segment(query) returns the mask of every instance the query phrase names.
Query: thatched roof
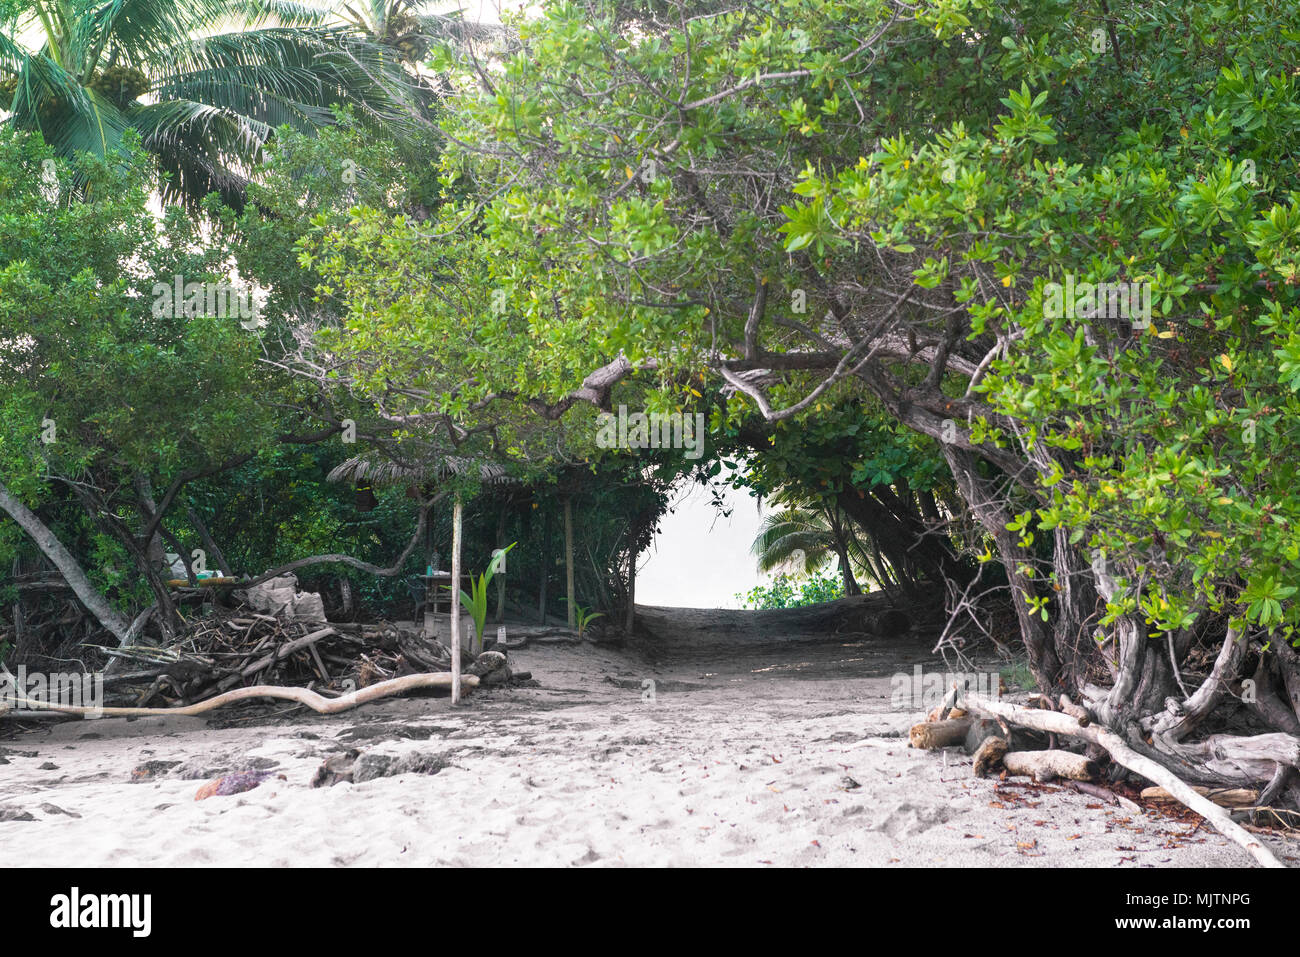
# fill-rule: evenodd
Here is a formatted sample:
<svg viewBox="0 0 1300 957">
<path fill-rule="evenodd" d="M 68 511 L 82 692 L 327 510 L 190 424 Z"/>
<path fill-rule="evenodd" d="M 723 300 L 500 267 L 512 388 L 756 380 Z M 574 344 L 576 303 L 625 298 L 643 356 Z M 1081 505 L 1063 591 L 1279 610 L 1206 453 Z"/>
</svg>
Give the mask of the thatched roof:
<svg viewBox="0 0 1300 957">
<path fill-rule="evenodd" d="M 472 475 L 477 470 L 481 482 L 491 485 L 515 484 L 518 480 L 510 476 L 502 465 L 465 457 L 445 456 L 438 460 L 410 465 L 379 457 L 356 456 L 346 460 L 334 468 L 326 478 L 331 482 L 367 482 L 373 486 L 420 485 L 439 482 L 453 475 L 459 476 Z"/>
</svg>

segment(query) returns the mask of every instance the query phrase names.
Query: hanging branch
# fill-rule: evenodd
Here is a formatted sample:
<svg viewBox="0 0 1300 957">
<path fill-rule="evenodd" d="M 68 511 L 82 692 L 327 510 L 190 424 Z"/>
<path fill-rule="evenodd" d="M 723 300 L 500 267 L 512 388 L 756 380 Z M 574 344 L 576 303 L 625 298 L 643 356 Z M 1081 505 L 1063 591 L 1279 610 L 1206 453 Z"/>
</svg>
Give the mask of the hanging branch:
<svg viewBox="0 0 1300 957">
<path fill-rule="evenodd" d="M 247 588 L 264 582 L 299 568 L 319 564 L 335 563 L 347 565 L 379 577 L 392 577 L 401 573 L 407 559 L 424 536 L 429 511 L 432 505 L 441 499 L 446 493 L 440 493 L 421 504 L 417 527 L 411 539 L 391 567 L 385 568 L 339 553 L 318 555 L 292 561 L 262 574 L 246 582 L 241 582 L 240 587 Z"/>
</svg>

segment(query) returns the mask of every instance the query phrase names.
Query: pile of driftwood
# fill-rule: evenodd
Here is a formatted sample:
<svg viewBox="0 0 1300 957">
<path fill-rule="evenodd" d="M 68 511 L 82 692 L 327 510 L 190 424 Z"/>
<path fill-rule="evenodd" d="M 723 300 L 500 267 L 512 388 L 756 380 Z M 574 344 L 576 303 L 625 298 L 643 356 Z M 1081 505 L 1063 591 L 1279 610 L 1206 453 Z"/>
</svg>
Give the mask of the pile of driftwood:
<svg viewBox="0 0 1300 957">
<path fill-rule="evenodd" d="M 216 607 L 211 615 L 190 622 L 185 631 L 166 647 L 140 646 L 106 650 L 115 661 L 109 676 L 116 690 L 143 686 L 131 703 L 137 707 L 189 705 L 233 690 L 254 685 L 300 686 L 327 697 L 341 695 L 391 679 L 419 673 L 449 671 L 451 653 L 435 640 L 387 624 L 371 625 L 302 621 L 258 612 L 243 606 L 232 610 Z M 132 670 L 118 679 L 113 673 L 124 666 Z M 124 691 L 120 690 L 113 696 L 121 701 Z"/>
<path fill-rule="evenodd" d="M 1062 695 L 1057 700 L 1044 695 L 1032 695 L 1025 706 L 953 689 L 940 706 L 909 731 L 909 747 L 934 750 L 960 746 L 973 756 L 975 775 L 984 777 L 995 774 L 1030 777 L 1041 783 L 1063 780 L 1086 793 L 1109 797 L 1113 793 L 1097 786 L 1104 762 L 1112 762 L 1153 783 L 1141 793 L 1142 799 L 1154 803 L 1178 802 L 1200 815 L 1224 835 L 1239 844 L 1261 864 L 1270 868 L 1283 866 L 1266 846 L 1242 826 L 1240 816 L 1229 814 L 1225 807 L 1250 810 L 1254 821 L 1258 812 L 1282 813 L 1266 807 L 1268 796 L 1242 790 L 1193 787 L 1132 747 L 1120 735 L 1095 723 L 1093 713 Z M 1015 741 L 1034 745 L 1012 750 L 1013 732 Z M 1076 750 L 1061 746 L 1070 742 Z"/>
<path fill-rule="evenodd" d="M 139 645 L 105 650 L 116 662 L 129 661 L 139 670 L 105 677 L 105 700 L 132 704 L 66 705 L 14 698 L 17 707 L 92 717 L 159 715 L 197 715 L 234 702 L 260 698 L 289 700 L 326 714 L 337 713 L 377 699 L 423 689 L 458 690 L 528 678 L 527 674 L 512 675 L 505 652 L 491 650 L 481 653 L 460 675 L 450 672 L 451 652 L 434 639 L 390 625 L 307 622 L 255 612 L 243 606 L 233 610 L 215 610 L 213 615 L 196 621 L 176 640 L 164 647 Z M 10 709 L 0 703 L 0 716 Z M 144 685 L 144 692 L 129 691 Z"/>
</svg>

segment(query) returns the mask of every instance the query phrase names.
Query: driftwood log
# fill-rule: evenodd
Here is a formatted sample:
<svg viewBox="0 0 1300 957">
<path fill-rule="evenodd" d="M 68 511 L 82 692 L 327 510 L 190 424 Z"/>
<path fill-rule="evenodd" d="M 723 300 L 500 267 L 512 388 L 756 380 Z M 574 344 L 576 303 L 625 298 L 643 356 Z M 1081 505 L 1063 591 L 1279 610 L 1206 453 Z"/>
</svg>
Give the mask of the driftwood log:
<svg viewBox="0 0 1300 957">
<path fill-rule="evenodd" d="M 970 718 L 960 718 L 927 722 L 914 725 L 909 732 L 909 744 L 915 748 L 929 750 L 935 750 L 964 744 L 972 723 Z"/>
<path fill-rule="evenodd" d="M 1060 779 L 1079 781 L 1094 781 L 1100 772 L 1097 764 L 1082 755 L 1063 750 L 1009 751 L 1003 755 L 1002 763 L 1009 775 L 1033 777 L 1036 781 L 1044 782 Z"/>
<path fill-rule="evenodd" d="M 1121 736 L 1099 724 L 1081 726 L 1077 718 L 1059 712 L 1031 709 L 968 692 L 964 702 L 969 710 L 999 718 L 1013 724 L 1039 731 L 1081 738 L 1102 747 L 1115 762 L 1164 788 L 1180 802 L 1206 819 L 1222 834 L 1241 846 L 1258 862 L 1265 867 L 1281 868 L 1285 867 L 1264 843 L 1233 820 L 1226 812 L 1160 764 L 1134 750 Z"/>
<path fill-rule="evenodd" d="M 1008 750 L 1007 742 L 1003 738 L 996 736 L 988 736 L 982 741 L 974 753 L 974 773 L 979 777 L 986 777 L 996 769 L 1001 763 Z"/>
<path fill-rule="evenodd" d="M 1257 805 L 1259 798 L 1259 792 L 1253 789 L 1239 788 L 1212 788 L 1200 786 L 1193 786 L 1193 790 L 1221 807 L 1230 808 L 1251 808 Z M 1178 799 L 1163 787 L 1155 786 L 1144 789 L 1140 796 L 1145 800 L 1160 803 L 1176 803 Z"/>
<path fill-rule="evenodd" d="M 101 707 L 57 705 L 23 698 L 10 698 L 11 703 L 22 708 L 80 715 L 87 718 L 153 716 L 194 716 L 238 701 L 256 698 L 270 698 L 294 701 L 322 714 L 339 713 L 375 700 L 422 688 L 451 688 L 453 677 L 449 672 L 411 675 L 386 680 L 335 698 L 327 698 L 304 688 L 276 686 L 252 686 L 238 689 L 186 706 L 166 708 Z M 462 689 L 478 686 L 479 679 L 471 674 L 458 678 Z"/>
</svg>

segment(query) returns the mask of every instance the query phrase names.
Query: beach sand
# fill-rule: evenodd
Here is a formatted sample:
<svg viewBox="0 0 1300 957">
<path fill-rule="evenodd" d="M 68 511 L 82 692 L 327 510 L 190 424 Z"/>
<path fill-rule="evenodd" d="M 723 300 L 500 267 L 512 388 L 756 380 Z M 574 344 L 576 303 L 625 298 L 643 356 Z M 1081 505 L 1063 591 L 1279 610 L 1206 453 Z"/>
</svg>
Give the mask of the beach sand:
<svg viewBox="0 0 1300 957">
<path fill-rule="evenodd" d="M 905 733 L 922 712 L 890 709 L 891 676 L 921 663 L 938 670 L 923 639 L 774 634 L 770 626 L 740 627 L 744 613 L 643 610 L 648 635 L 625 647 L 584 644 L 533 645 L 510 653 L 512 667 L 533 672 L 538 688 L 479 689 L 454 710 L 446 698 L 392 699 L 329 718 L 278 706 L 216 712 L 213 717 L 79 720 L 0 741 L 0 866 L 387 866 L 416 865 L 998 866 L 1183 867 L 1250 865 L 1247 854 L 1206 827 L 1151 811 L 1136 814 L 1064 788 L 975 778 L 965 753 L 909 750 Z M 435 755 L 448 762 L 444 770 L 313 788 L 309 782 L 325 758 L 351 748 L 388 755 Z M 195 801 L 197 788 L 224 772 L 269 769 L 273 775 L 250 792 Z M 1269 839 L 1284 861 L 1300 861 L 1298 846 Z"/>
</svg>

